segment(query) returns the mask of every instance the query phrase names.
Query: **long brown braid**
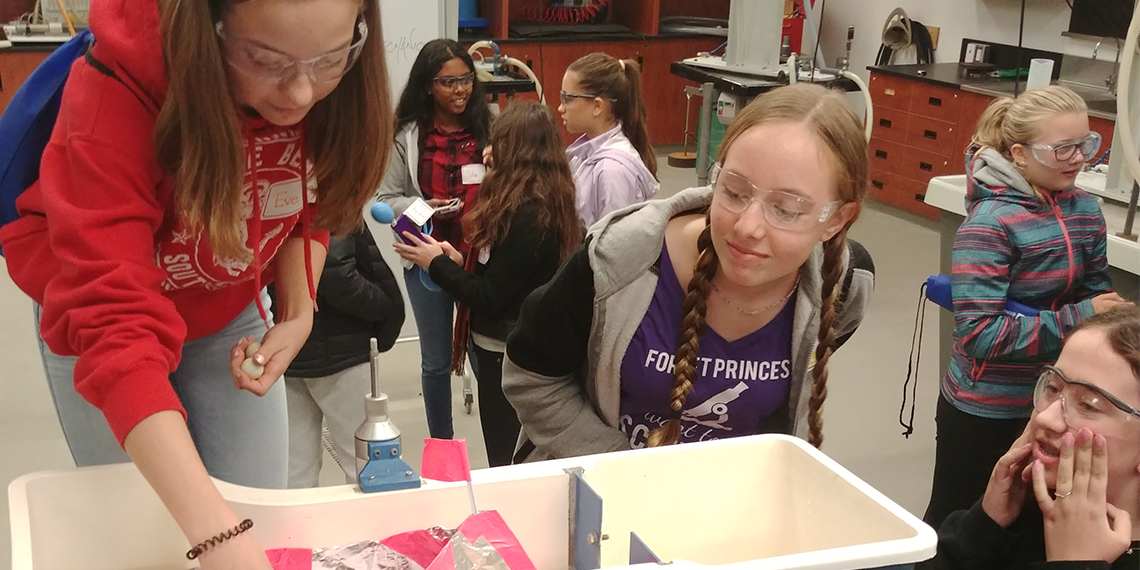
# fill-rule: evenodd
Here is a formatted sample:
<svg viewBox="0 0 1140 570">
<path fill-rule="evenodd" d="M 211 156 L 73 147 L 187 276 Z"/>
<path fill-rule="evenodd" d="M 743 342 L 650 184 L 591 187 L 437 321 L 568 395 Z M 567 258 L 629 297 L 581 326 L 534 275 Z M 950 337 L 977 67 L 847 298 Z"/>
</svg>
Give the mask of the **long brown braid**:
<svg viewBox="0 0 1140 570">
<path fill-rule="evenodd" d="M 675 381 L 670 395 L 672 415 L 666 425 L 648 433 L 648 446 L 653 447 L 676 444 L 679 438 L 681 426 L 681 416 L 685 401 L 693 389 L 693 383 L 696 379 L 696 366 L 701 337 L 707 329 L 706 315 L 709 292 L 719 264 L 712 242 L 710 221 L 706 215 L 706 226 L 700 235 L 697 242 L 699 253 L 693 276 L 689 283 L 682 307 L 684 316 L 674 365 Z"/>
<path fill-rule="evenodd" d="M 833 345 L 837 336 L 835 326 L 839 285 L 844 273 L 842 258 L 847 247 L 846 228 L 825 243 L 823 249 L 823 281 L 821 289 L 821 306 L 818 342 L 814 355 L 815 365 L 812 374 L 812 382 L 811 393 L 808 404 L 808 442 L 817 448 L 821 446 L 823 439 L 822 407 L 827 395 L 828 362 L 834 351 Z"/>
</svg>

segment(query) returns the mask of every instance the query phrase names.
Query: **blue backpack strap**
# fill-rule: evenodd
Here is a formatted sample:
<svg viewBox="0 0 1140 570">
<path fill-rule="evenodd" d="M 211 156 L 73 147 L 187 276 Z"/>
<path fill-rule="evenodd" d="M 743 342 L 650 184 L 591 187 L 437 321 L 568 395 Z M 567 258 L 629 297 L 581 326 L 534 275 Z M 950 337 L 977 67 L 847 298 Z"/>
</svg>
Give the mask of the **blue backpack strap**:
<svg viewBox="0 0 1140 570">
<path fill-rule="evenodd" d="M 87 52 L 94 39 L 89 30 L 84 30 L 54 51 L 44 62 L 39 65 L 17 91 L 0 118 L 0 226 L 19 218 L 15 205 L 16 198 L 39 178 L 39 168 L 43 151 L 49 141 L 59 110 L 63 89 L 74 61 Z"/>
</svg>

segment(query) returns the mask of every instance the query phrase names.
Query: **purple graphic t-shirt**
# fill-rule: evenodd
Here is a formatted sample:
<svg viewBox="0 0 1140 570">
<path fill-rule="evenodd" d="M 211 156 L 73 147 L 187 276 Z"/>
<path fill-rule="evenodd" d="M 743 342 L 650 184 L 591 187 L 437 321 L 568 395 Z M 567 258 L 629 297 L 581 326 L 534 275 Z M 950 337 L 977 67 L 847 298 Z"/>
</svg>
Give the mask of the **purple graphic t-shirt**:
<svg viewBox="0 0 1140 570">
<path fill-rule="evenodd" d="M 792 329 L 795 300 L 794 294 L 774 319 L 762 328 L 730 343 L 709 327 L 701 339 L 696 368 L 697 378 L 684 406 L 680 442 L 687 443 L 756 434 L 764 421 L 789 399 L 791 373 Z M 620 429 L 629 437 L 633 448 L 645 447 L 649 432 L 668 423 L 671 412 L 669 395 L 674 383 L 674 356 L 680 333 L 684 292 L 669 257 L 667 247 L 663 247 L 656 289 L 648 310 L 628 348 L 621 365 Z"/>
</svg>

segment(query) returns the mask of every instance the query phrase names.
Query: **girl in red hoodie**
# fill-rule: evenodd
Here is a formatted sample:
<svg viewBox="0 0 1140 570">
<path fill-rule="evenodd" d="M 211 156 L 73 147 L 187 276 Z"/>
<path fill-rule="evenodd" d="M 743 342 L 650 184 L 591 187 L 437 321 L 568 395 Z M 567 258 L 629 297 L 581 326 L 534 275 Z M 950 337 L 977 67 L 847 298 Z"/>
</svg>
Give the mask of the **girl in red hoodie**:
<svg viewBox="0 0 1140 570">
<path fill-rule="evenodd" d="M 18 198 L 21 217 L 0 232 L 11 278 L 36 302 L 46 369 L 68 441 L 80 466 L 132 459 L 168 507 L 192 545 L 244 527 L 211 483 L 208 474 L 237 484 L 284 488 L 288 469 L 285 390 L 275 383 L 306 340 L 312 327 L 314 290 L 326 253 L 328 231 L 344 233 L 361 224 L 361 211 L 382 177 L 391 135 L 384 53 L 377 2 L 360 0 L 91 0 L 89 22 L 97 40 L 88 59 L 77 61 L 65 88 L 58 123 L 42 158 L 41 179 Z M 245 533 L 208 547 L 201 568 L 270 568 L 264 554 Z M 246 349 L 256 339 L 262 340 L 252 359 L 265 370 L 257 379 L 241 371 Z M 279 304 L 271 315 L 262 286 L 275 281 Z"/>
</svg>

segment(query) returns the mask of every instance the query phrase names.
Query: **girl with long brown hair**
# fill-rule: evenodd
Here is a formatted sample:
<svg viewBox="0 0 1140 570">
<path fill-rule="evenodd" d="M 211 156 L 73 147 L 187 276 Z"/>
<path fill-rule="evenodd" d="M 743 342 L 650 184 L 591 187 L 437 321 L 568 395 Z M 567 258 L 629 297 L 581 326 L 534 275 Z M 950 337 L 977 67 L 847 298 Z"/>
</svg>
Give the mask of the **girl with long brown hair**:
<svg viewBox="0 0 1140 570">
<path fill-rule="evenodd" d="M 41 176 L 16 202 L 22 217 L 0 231 L 11 277 L 35 302 L 45 368 L 68 443 L 78 466 L 134 460 L 200 555 L 202 568 L 270 568 L 266 557 L 212 483 L 209 476 L 246 486 L 284 488 L 287 474 L 287 422 L 285 390 L 277 381 L 307 339 L 313 323 L 315 287 L 324 263 L 329 233 L 346 234 L 362 224 L 362 209 L 383 175 L 391 133 L 384 48 L 377 2 L 357 0 L 92 0 L 88 22 L 98 41 L 72 69 L 53 136 L 43 154 Z M 275 282 L 278 305 L 271 308 L 263 285 Z"/>
<path fill-rule="evenodd" d="M 575 61 L 564 74 L 558 110 L 569 133 L 582 134 L 567 150 L 577 189 L 576 206 L 584 225 L 588 227 L 613 210 L 644 201 L 654 196 L 658 190 L 656 156 L 649 140 L 646 109 L 641 90 L 641 71 L 637 61 L 619 59 L 603 53 L 592 53 Z"/>
<path fill-rule="evenodd" d="M 861 124 L 841 95 L 818 86 L 803 84 L 777 89 L 756 99 L 735 118 L 721 146 L 711 187 L 687 189 L 668 200 L 652 201 L 609 218 L 590 229 L 585 245 L 570 256 L 552 282 L 529 297 L 508 343 L 502 388 L 520 416 L 523 432 L 515 460 L 535 460 L 772 432 L 794 433 L 817 446 L 823 441 L 821 411 L 827 392 L 829 358 L 860 324 L 873 287 L 873 268 L 864 248 L 847 239 L 847 231 L 860 212 L 868 176 L 867 149 Z"/>
<path fill-rule="evenodd" d="M 427 237 L 424 243 L 409 235 L 415 245 L 395 244 L 400 255 L 430 272 L 432 280 L 458 300 L 462 308 L 456 327 L 454 368 L 461 374 L 463 353 L 469 339 L 475 356 L 480 418 L 490 466 L 509 465 L 519 431 L 519 419 L 501 391 L 502 369 L 506 338 L 514 326 L 524 300 L 533 291 L 550 280 L 561 263 L 581 241 L 582 231 L 574 206 L 574 184 L 553 117 L 546 107 L 535 102 L 510 105 L 494 123 L 491 135 L 495 162 L 480 187 L 477 205 L 463 219 L 464 232 L 472 253 L 465 260 L 452 244 Z"/>
</svg>

